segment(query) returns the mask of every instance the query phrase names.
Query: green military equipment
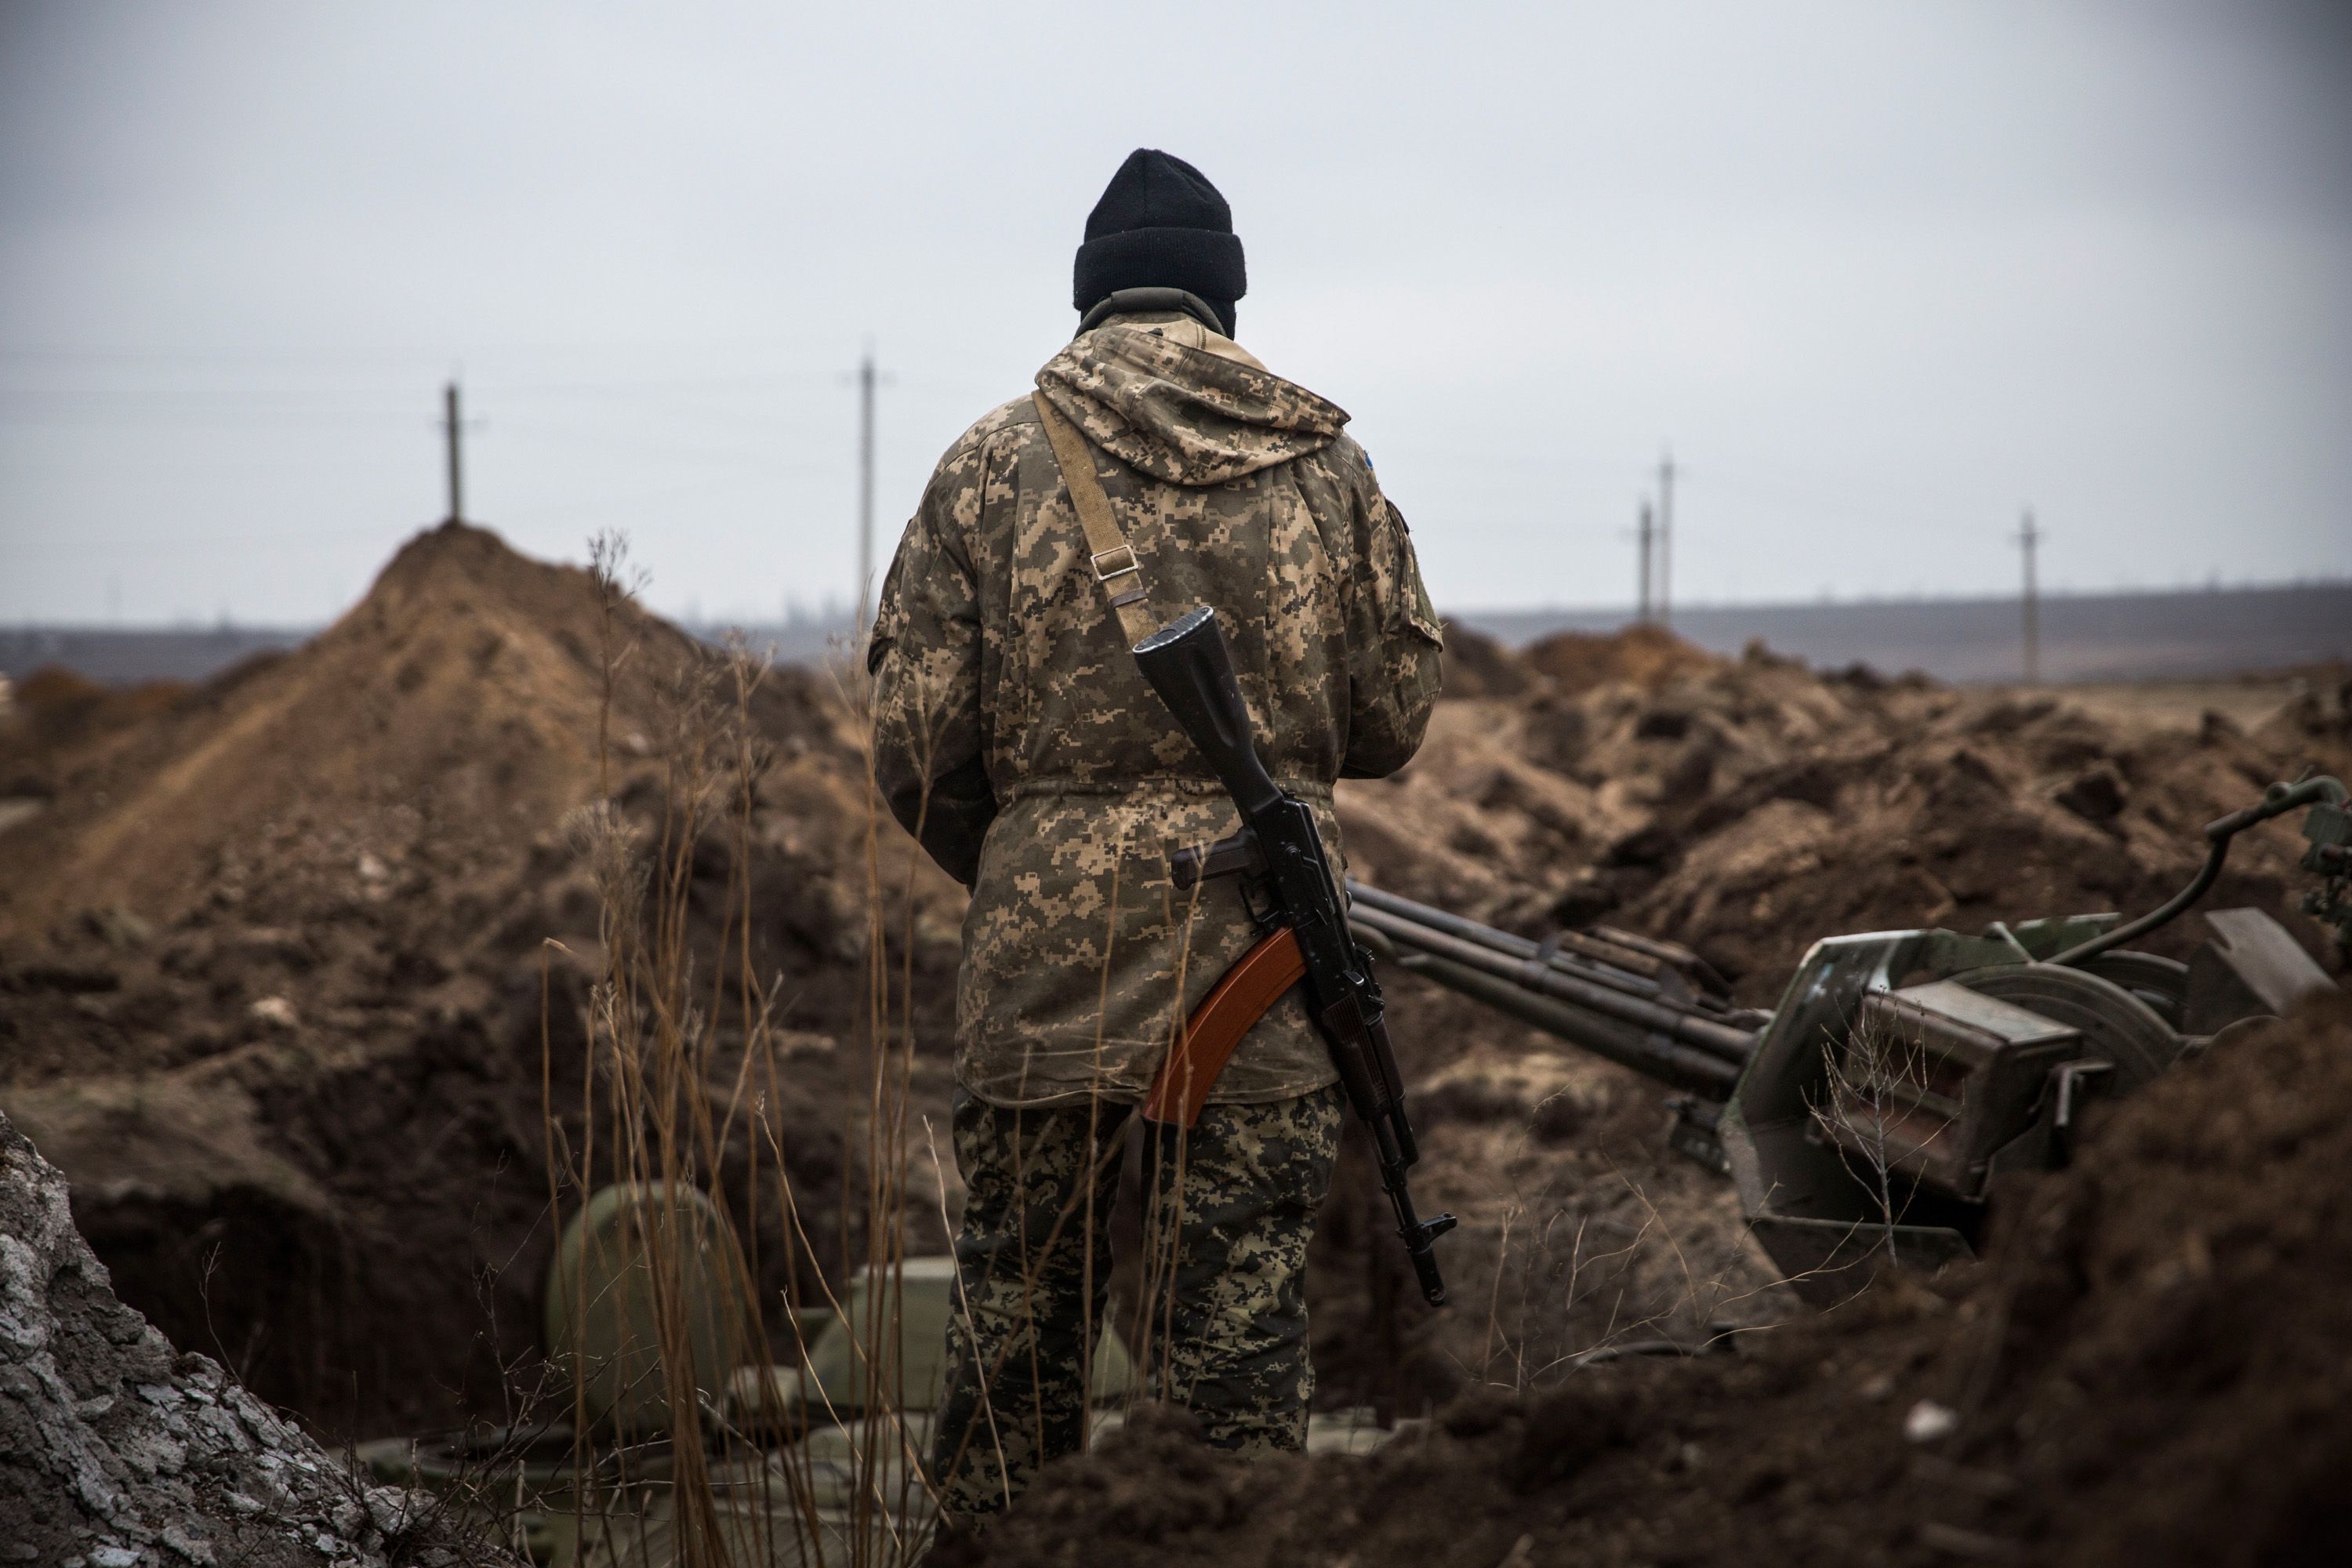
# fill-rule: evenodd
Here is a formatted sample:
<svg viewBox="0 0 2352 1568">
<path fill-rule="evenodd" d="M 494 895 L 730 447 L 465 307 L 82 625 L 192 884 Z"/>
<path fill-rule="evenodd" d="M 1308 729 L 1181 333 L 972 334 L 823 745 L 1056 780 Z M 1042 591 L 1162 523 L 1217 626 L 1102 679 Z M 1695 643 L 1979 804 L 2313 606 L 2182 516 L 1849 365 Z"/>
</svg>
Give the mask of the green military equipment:
<svg viewBox="0 0 2352 1568">
<path fill-rule="evenodd" d="M 2061 1164 L 2089 1100 L 2130 1093 L 2174 1064 L 2336 984 L 2272 916 L 2253 909 L 2208 911 L 2208 937 L 2187 963 L 2126 947 L 2187 910 L 2216 880 L 2236 833 L 2301 808 L 2311 846 L 2303 864 L 2326 884 L 2305 906 L 2323 921 L 2352 921 L 2345 895 L 2352 827 L 2341 783 L 2323 777 L 2272 786 L 2260 802 L 2206 826 L 2207 859 L 2180 894 L 2126 924 L 2109 913 L 1994 925 L 1978 936 L 1928 929 L 1832 937 L 1814 943 L 1771 1013 L 1735 1008 L 1698 956 L 1670 944 L 1601 927 L 1538 942 L 1352 883 L 1350 925 L 1382 957 L 1677 1089 L 1675 1145 L 1733 1176 L 1748 1228 L 1802 1297 L 1826 1305 L 1859 1287 L 1857 1268 L 1885 1258 L 1928 1268 L 1972 1251 L 1983 1231 L 1990 1183 L 2002 1172 Z"/>
<path fill-rule="evenodd" d="M 585 1443 L 561 1418 L 532 1428 L 497 1427 L 362 1444 L 357 1456 L 379 1479 L 449 1496 L 549 1568 L 653 1568 L 671 1563 L 679 1528 L 673 1489 L 677 1462 L 658 1346 L 666 1321 L 692 1366 L 715 1523 L 734 1562 L 785 1567 L 857 1561 L 908 1561 L 934 1518 L 929 1482 L 920 1470 L 946 1375 L 942 1352 L 956 1288 L 952 1258 L 921 1257 L 858 1270 L 834 1309 L 804 1308 L 795 1318 L 803 1338 L 798 1365 L 772 1365 L 759 1352 L 741 1257 L 726 1217 L 698 1191 L 626 1183 L 597 1192 L 562 1233 L 549 1268 L 549 1360 L 580 1380 L 590 1421 Z M 1098 1433 L 1118 1425 L 1136 1382 L 1133 1360 L 1114 1323 L 1102 1324 L 1091 1373 Z M 1352 1414 L 1322 1434 L 1324 1447 L 1365 1447 L 1373 1428 Z"/>
<path fill-rule="evenodd" d="M 739 1369 L 730 1389 L 730 1413 L 738 1420 L 778 1430 L 798 1420 L 803 1431 L 845 1420 L 877 1408 L 927 1416 L 937 1409 L 946 1384 L 945 1344 L 950 1319 L 957 1310 L 954 1259 L 945 1255 L 908 1258 L 881 1269 L 861 1268 L 843 1299 L 839 1314 L 824 1313 L 821 1331 L 808 1336 L 800 1367 L 748 1366 Z M 1135 1387 L 1135 1368 L 1117 1327 L 1106 1323 L 1097 1338 L 1089 1383 L 1097 1405 L 1123 1400 Z"/>
<path fill-rule="evenodd" d="M 701 1192 L 676 1184 L 628 1183 L 604 1188 L 564 1226 L 548 1268 L 545 1296 L 545 1342 L 551 1363 L 562 1377 L 576 1380 L 586 1425 L 624 1434 L 665 1430 L 674 1424 L 667 1369 L 692 1368 L 691 1385 L 705 1402 L 719 1398 L 754 1333 L 748 1273 L 729 1220 Z"/>
</svg>

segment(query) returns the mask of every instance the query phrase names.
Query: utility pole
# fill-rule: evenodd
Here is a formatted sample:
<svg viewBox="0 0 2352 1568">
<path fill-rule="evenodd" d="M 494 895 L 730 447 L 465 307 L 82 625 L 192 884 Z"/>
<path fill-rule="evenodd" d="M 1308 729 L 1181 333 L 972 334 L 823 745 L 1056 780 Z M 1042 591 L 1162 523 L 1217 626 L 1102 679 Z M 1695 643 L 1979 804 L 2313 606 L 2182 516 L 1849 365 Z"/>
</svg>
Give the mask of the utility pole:
<svg viewBox="0 0 2352 1568">
<path fill-rule="evenodd" d="M 875 395 L 877 371 L 870 342 L 863 353 L 857 374 L 860 403 L 859 464 L 859 545 L 855 626 L 861 638 L 867 626 L 867 610 L 873 578 L 874 528 L 873 519 Z"/>
<path fill-rule="evenodd" d="M 1637 624 L 1648 624 L 1653 618 L 1652 575 L 1654 522 L 1651 503 L 1645 499 L 1640 502 L 1637 532 L 1639 557 Z"/>
<path fill-rule="evenodd" d="M 861 637 L 868 626 L 869 598 L 876 586 L 874 522 L 876 420 L 876 395 L 877 387 L 890 384 L 894 377 L 877 369 L 871 339 L 867 340 L 853 379 L 858 388 L 860 417 L 859 441 L 858 553 L 855 626 Z"/>
<path fill-rule="evenodd" d="M 2031 508 L 2024 510 L 2021 531 L 2014 538 L 2022 552 L 2022 661 L 2024 683 L 2031 685 L 2039 683 L 2039 649 L 2037 549 L 2042 537 Z"/>
<path fill-rule="evenodd" d="M 445 384 L 445 406 L 442 426 L 446 443 L 448 504 L 447 522 L 456 523 L 463 522 L 461 445 L 463 426 L 460 411 L 460 391 L 457 382 L 452 381 Z"/>
<path fill-rule="evenodd" d="M 1659 469 L 1659 499 L 1656 526 L 1656 619 L 1661 626 L 1671 626 L 1671 576 L 1674 481 L 1677 469 L 1669 449 L 1662 458 Z"/>
</svg>

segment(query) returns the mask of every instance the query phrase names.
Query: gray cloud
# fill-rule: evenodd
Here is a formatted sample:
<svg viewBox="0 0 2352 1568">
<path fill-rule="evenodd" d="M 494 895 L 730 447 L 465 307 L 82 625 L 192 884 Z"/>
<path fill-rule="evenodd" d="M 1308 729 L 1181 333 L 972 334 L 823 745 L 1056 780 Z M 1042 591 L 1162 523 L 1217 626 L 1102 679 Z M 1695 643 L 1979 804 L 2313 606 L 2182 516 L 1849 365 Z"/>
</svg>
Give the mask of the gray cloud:
<svg viewBox="0 0 2352 1568">
<path fill-rule="evenodd" d="M 2050 530 L 2050 576 L 2077 586 L 2352 572 L 2352 31 L 2340 6 L 1972 5 L 1194 6 L 1182 27 L 1118 7 L 586 7 L 544 1 L 500 5 L 21 4 L 0 11 L 0 617 L 91 616 L 115 590 L 127 615 L 314 619 L 346 603 L 394 542 L 441 511 L 431 419 L 439 380 L 461 366 L 475 413 L 470 510 L 533 551 L 572 556 L 593 528 L 628 528 L 665 605 L 740 615 L 846 594 L 852 569 L 854 405 L 841 379 L 868 333 L 898 379 L 884 395 L 881 489 L 887 537 L 959 428 L 1025 382 L 1068 331 L 1068 255 L 1098 185 L 1131 145 L 1165 145 L 1202 165 L 1231 196 L 1252 266 L 1241 335 L 1271 363 L 1346 405 L 1415 530 L 1441 602 L 1476 606 L 1622 599 L 1633 574 L 1625 531 L 1664 442 L 1686 464 L 1677 584 L 1711 598 L 2000 588 L 2014 574 L 2005 538 L 2029 501 Z"/>
</svg>

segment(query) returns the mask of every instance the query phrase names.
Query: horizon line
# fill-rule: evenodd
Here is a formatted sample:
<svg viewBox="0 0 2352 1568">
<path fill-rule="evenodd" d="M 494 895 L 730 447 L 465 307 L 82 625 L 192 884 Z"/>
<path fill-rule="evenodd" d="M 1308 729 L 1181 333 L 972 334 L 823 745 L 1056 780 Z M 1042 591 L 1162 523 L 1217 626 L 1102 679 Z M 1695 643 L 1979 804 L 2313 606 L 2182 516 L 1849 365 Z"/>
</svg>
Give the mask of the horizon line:
<svg viewBox="0 0 2352 1568">
<path fill-rule="evenodd" d="M 1689 599 L 1669 605 L 1668 616 L 1688 613 L 1885 607 L 1921 605 L 2016 605 L 2022 595 L 1967 591 L 1759 599 Z M 172 619 L 58 620 L 16 619 L 0 623 L 0 632 L 219 633 L 227 632 L 310 634 L 333 623 L 341 615 L 321 619 L 295 621 L 184 616 Z M 2160 585 L 2116 585 L 2095 588 L 2042 586 L 2038 595 L 2042 601 L 2248 595 L 2352 588 L 2352 574 L 2274 579 Z M 1614 601 L 1440 608 L 1441 618 L 1472 621 L 1484 617 L 1549 616 L 1637 617 L 1636 604 Z M 815 626 L 849 619 L 849 606 L 829 605 L 813 614 L 751 618 L 705 616 L 689 610 L 663 610 L 646 604 L 647 610 L 683 626 L 709 628 L 784 626 Z"/>
</svg>

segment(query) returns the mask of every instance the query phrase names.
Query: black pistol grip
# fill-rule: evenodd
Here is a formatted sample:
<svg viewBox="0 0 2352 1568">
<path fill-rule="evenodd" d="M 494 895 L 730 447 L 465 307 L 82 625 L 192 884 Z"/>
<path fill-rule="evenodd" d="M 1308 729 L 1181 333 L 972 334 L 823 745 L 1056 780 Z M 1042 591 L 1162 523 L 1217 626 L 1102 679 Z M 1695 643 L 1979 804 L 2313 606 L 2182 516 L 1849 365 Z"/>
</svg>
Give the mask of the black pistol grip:
<svg viewBox="0 0 2352 1568">
<path fill-rule="evenodd" d="M 1433 1238 L 1455 1227 L 1457 1221 L 1454 1215 L 1445 1212 L 1419 1226 L 1416 1232 L 1406 1237 L 1408 1253 L 1412 1261 L 1424 1299 L 1431 1307 L 1442 1307 L 1447 1302 L 1447 1293 L 1434 1252 Z"/>
</svg>

